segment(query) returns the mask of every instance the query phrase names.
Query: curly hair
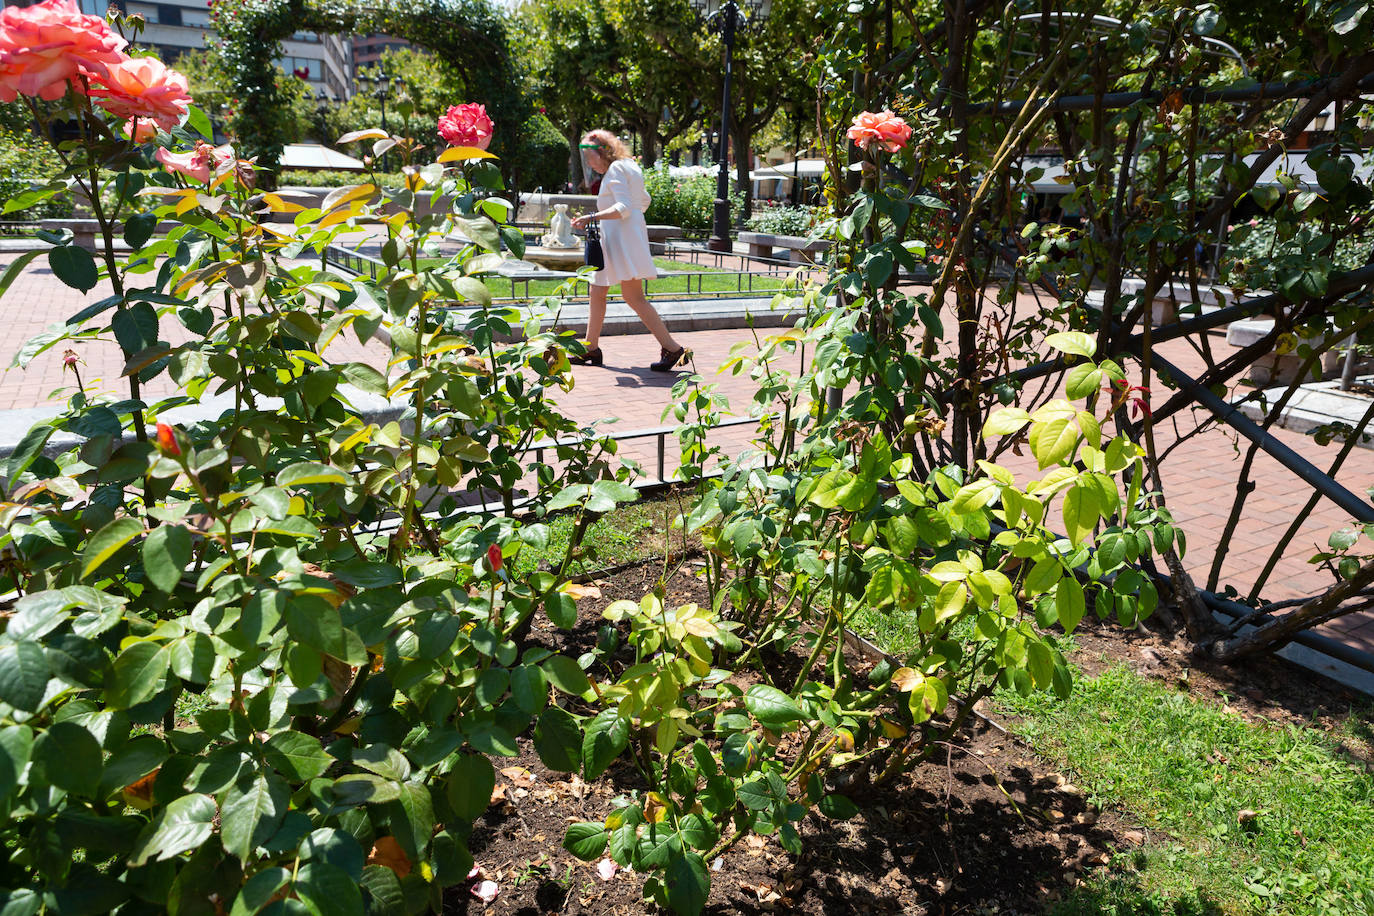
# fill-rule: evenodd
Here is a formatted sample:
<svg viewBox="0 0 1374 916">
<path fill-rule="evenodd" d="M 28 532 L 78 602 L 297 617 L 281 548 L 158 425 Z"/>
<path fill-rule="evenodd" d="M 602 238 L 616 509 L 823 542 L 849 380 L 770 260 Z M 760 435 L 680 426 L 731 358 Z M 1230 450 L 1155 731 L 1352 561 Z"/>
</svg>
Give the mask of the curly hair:
<svg viewBox="0 0 1374 916">
<path fill-rule="evenodd" d="M 595 144 L 599 152 L 610 162 L 625 159 L 633 159 L 632 154 L 626 144 L 614 134 L 607 130 L 594 130 L 589 132 L 583 137 L 581 142 Z"/>
</svg>

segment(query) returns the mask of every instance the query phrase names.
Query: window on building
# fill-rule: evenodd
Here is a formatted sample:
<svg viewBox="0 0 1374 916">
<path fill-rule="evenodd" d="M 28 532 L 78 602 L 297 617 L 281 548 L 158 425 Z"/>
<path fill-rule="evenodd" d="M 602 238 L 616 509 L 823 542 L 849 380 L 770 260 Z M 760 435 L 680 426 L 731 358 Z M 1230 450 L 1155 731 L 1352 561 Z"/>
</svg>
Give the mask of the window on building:
<svg viewBox="0 0 1374 916">
<path fill-rule="evenodd" d="M 173 26 L 181 26 L 183 23 L 181 8 L 167 4 L 157 4 L 156 9 L 156 22 L 159 24 Z"/>
</svg>

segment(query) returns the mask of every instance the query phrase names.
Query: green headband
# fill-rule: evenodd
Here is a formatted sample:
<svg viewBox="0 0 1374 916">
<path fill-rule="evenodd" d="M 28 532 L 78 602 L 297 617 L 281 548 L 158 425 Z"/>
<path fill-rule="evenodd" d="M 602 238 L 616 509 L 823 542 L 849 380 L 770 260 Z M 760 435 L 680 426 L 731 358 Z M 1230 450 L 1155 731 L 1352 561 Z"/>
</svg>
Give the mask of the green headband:
<svg viewBox="0 0 1374 916">
<path fill-rule="evenodd" d="M 579 144 L 579 149 L 599 149 L 601 148 L 599 144 Z"/>
</svg>

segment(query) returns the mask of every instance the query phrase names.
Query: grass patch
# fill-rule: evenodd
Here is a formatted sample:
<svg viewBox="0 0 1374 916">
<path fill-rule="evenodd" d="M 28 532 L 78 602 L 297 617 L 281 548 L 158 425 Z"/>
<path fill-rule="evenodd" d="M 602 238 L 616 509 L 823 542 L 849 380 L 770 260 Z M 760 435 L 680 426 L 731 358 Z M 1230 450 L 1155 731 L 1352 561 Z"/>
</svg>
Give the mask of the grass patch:
<svg viewBox="0 0 1374 916">
<path fill-rule="evenodd" d="M 585 534 L 578 553 L 569 565 L 569 575 L 575 575 L 663 556 L 667 552 L 677 552 L 684 549 L 682 530 L 673 528 L 673 521 L 686 507 L 675 494 L 667 493 L 623 506 L 593 521 Z M 541 567 L 556 567 L 563 562 L 576 521 L 574 514 L 560 514 L 549 521 L 550 537 L 544 550 L 522 549 L 516 560 L 516 574 L 527 574 Z M 694 538 L 687 546 L 696 545 Z"/>
<path fill-rule="evenodd" d="M 786 282 L 784 278 L 761 276 L 753 278 L 751 287 L 749 278 L 738 278 L 736 272 L 658 257 L 654 263 L 661 269 L 667 271 L 686 271 L 708 275 L 701 277 L 665 277 L 647 281 L 647 291 L 656 295 L 663 294 L 695 295 L 745 292 L 772 293 L 781 290 Z M 514 284 L 508 279 L 499 277 L 484 277 L 482 281 L 494 297 L 505 298 L 514 296 L 523 298 L 526 294 L 526 284 L 523 280 Z M 533 280 L 528 283 L 528 296 L 532 298 L 557 294 L 565 283 L 564 279 Z M 421 269 L 436 267 L 447 262 L 445 258 L 428 258 L 419 260 Z M 587 285 L 578 283 L 576 295 L 587 296 Z M 620 293 L 619 284 L 609 288 L 609 297 L 616 298 Z"/>
<path fill-rule="evenodd" d="M 1374 778 L 1336 754 L 1336 740 L 1315 728 L 1248 722 L 1235 714 L 1117 667 L 1078 682 L 1070 700 L 1060 703 L 1047 696 L 999 695 L 1003 708 L 1023 716 L 1014 728 L 1043 756 L 1070 770 L 1099 806 L 1120 806 L 1169 837 L 1095 875 L 1088 885 L 1051 912 L 1058 914 L 1177 913 L 1374 914 Z"/>
</svg>

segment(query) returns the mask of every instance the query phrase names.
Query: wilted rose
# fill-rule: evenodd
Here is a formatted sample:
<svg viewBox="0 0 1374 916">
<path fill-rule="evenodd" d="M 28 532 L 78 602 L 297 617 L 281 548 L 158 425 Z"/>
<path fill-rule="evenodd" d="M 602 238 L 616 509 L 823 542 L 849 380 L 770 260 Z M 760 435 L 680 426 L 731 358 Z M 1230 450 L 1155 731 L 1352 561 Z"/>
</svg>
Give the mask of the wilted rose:
<svg viewBox="0 0 1374 916">
<path fill-rule="evenodd" d="M 90 77 L 104 74 L 110 66 L 127 59 L 123 52 L 128 42 L 112 31 L 103 18 L 82 13 L 74 0 L 46 0 L 30 7 L 6 6 L 0 14 L 0 101 L 13 102 L 18 95 L 33 96 L 50 101 L 62 98 L 70 84 L 80 91 L 80 83 L 74 82 L 80 74 Z"/>
<path fill-rule="evenodd" d="M 450 106 L 445 114 L 438 119 L 438 133 L 452 146 L 461 146 L 474 147 L 485 150 L 489 147 L 493 137 L 494 124 L 487 114 L 484 105 L 477 103 L 467 103 L 459 105 Z"/>
<path fill-rule="evenodd" d="M 91 96 L 97 99 L 97 104 L 118 118 L 149 118 L 165 130 L 177 125 L 187 112 L 191 101 L 186 78 L 154 57 L 130 58 L 110 66 L 105 74 L 92 76 Z"/>
<path fill-rule="evenodd" d="M 864 112 L 856 116 L 846 135 L 863 150 L 867 150 L 875 143 L 889 152 L 896 152 L 906 146 L 912 134 L 912 128 L 902 119 L 889 110 L 878 112 Z"/>
</svg>

